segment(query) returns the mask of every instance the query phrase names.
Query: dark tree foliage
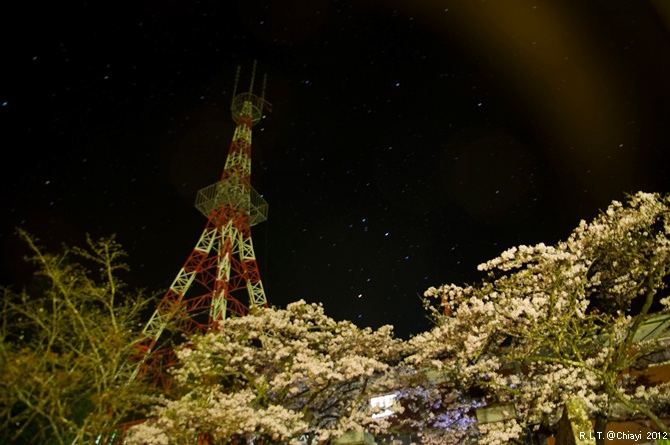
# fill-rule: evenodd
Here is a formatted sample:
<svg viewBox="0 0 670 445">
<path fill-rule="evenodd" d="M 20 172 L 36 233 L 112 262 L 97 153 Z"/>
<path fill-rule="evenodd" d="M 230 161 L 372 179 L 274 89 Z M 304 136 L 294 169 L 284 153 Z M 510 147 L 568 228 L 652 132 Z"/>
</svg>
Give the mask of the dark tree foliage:
<svg viewBox="0 0 670 445">
<path fill-rule="evenodd" d="M 16 291 L 9 288 L 1 289 L 3 297 L 0 325 L 0 425 L 5 443 L 55 444 L 94 443 L 98 440 L 109 440 L 118 429 L 118 424 L 127 419 L 139 404 L 139 397 L 149 392 L 149 386 L 131 376 L 134 366 L 135 343 L 140 339 L 139 315 L 146 300 L 141 293 L 131 293 L 117 275 L 128 268 L 123 261 L 125 254 L 113 237 L 97 240 L 88 239 L 86 248 L 66 247 L 58 254 L 45 253 L 28 233 L 20 231 L 20 235 L 30 248 L 31 256 L 27 259 L 36 267 L 35 282 L 28 290 Z"/>
</svg>

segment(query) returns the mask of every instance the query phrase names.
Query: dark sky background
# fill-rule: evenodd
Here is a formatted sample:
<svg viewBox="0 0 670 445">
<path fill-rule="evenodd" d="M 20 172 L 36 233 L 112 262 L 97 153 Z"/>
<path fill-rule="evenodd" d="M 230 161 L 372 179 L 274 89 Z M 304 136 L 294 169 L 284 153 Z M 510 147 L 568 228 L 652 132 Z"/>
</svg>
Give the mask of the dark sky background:
<svg viewBox="0 0 670 445">
<path fill-rule="evenodd" d="M 611 201 L 638 190 L 670 192 L 668 136 L 670 125 L 670 7 L 666 1 L 556 0 L 297 1 L 136 0 L 132 2 L 24 2 L 3 14 L 0 113 L 2 131 L 1 282 L 19 285 L 28 278 L 19 258 L 25 252 L 13 228 L 24 227 L 53 249 L 62 242 L 82 243 L 87 232 L 96 237 L 114 234 L 130 253 L 128 282 L 154 291 L 168 287 L 197 241 L 206 221 L 192 205 L 197 190 L 219 180 L 234 128 L 229 109 L 236 66 L 242 65 L 241 87 L 247 86 L 253 59 L 258 59 L 258 73 L 268 73 L 266 98 L 274 108 L 254 129 L 252 184 L 270 203 L 269 221 L 253 228 L 253 239 L 268 300 L 278 307 L 299 299 L 323 303 L 329 316 L 375 327 L 390 323 L 403 338 L 428 328 L 419 297 L 427 287 L 449 282 L 462 283 L 477 280 L 476 266 L 515 244 L 554 243 L 566 237 L 581 219 L 591 219 Z"/>
</svg>

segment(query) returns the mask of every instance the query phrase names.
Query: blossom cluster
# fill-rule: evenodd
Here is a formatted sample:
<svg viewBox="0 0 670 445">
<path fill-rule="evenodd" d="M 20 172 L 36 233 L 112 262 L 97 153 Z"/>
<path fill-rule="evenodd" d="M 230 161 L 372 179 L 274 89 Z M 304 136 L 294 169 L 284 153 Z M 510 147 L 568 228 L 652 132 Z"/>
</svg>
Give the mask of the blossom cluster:
<svg viewBox="0 0 670 445">
<path fill-rule="evenodd" d="M 429 366 L 450 376 L 463 390 L 480 393 L 487 403 L 512 403 L 516 406 L 517 419 L 480 426 L 483 443 L 499 444 L 517 438 L 528 425 L 555 425 L 557 412 L 568 399 L 578 397 L 585 401 L 589 413 L 607 417 L 634 416 L 648 412 L 654 422 L 660 421 L 654 412 L 667 412 L 670 408 L 670 388 L 667 383 L 641 387 L 639 374 L 631 374 L 629 369 L 644 369 L 645 357 L 668 348 L 662 340 L 653 338 L 634 345 L 633 340 L 653 307 L 667 311 L 670 298 L 662 298 L 657 294 L 670 270 L 670 200 L 655 194 L 637 193 L 625 205 L 616 201 L 590 224 L 582 221 L 567 240 L 552 246 L 543 245 L 511 247 L 498 257 L 478 266 L 488 275 L 481 283 L 463 287 L 452 284 L 429 288 L 424 294 L 426 300 L 438 298 L 446 311 L 432 311 L 437 323 L 434 329 L 414 337 L 410 342 L 415 352 L 406 359 L 412 366 Z M 656 423 L 662 429 L 668 426 Z"/>
<path fill-rule="evenodd" d="M 310 443 L 323 443 L 352 429 L 373 429 L 388 425 L 385 419 L 373 419 L 369 404 L 371 381 L 401 359 L 405 347 L 402 341 L 394 338 L 391 327 L 359 329 L 349 321 L 336 322 L 325 315 L 322 306 L 299 301 L 288 305 L 286 309 L 260 308 L 248 316 L 223 320 L 215 331 L 191 338 L 190 342 L 176 351 L 181 363 L 173 372 L 180 396 L 174 399 L 161 399 L 154 407 L 151 419 L 133 428 L 127 440 L 131 444 L 144 444 L 148 435 L 170 438 L 168 443 L 179 443 L 184 438 L 193 438 L 203 434 L 216 443 L 253 440 L 265 443 L 300 443 L 310 436 Z"/>
</svg>

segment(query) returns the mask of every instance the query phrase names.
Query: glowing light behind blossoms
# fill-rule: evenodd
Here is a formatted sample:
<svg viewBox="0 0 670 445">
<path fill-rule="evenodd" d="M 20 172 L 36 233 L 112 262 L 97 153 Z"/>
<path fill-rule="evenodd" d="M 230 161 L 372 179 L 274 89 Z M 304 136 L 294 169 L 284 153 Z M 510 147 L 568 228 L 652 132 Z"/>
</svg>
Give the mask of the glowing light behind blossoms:
<svg viewBox="0 0 670 445">
<path fill-rule="evenodd" d="M 390 408 L 392 407 L 397 396 L 396 394 L 389 394 L 381 396 L 373 397 L 370 400 L 370 405 L 372 409 L 383 409 L 383 411 L 373 414 L 371 418 L 380 418 L 389 416 L 395 413 Z"/>
</svg>

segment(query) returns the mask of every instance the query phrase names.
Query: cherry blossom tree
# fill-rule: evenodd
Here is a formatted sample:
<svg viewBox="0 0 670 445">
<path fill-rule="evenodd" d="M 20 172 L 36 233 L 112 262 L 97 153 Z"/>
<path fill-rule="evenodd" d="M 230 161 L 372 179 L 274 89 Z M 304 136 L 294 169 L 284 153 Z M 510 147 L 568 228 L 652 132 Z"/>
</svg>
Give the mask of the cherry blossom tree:
<svg viewBox="0 0 670 445">
<path fill-rule="evenodd" d="M 8 288 L 2 289 L 3 299 L 0 321 L 0 427 L 4 443 L 65 444 L 88 443 L 113 435 L 119 422 L 136 408 L 139 394 L 149 390 L 139 379 L 129 381 L 133 368 L 134 343 L 139 337 L 139 315 L 147 298 L 139 293 L 130 292 L 117 275 L 128 267 L 123 262 L 124 253 L 113 237 L 95 241 L 89 238 L 87 249 L 66 247 L 58 254 L 47 253 L 38 247 L 34 239 L 25 232 L 19 232 L 31 250 L 30 261 L 36 266 L 36 281 L 26 290 L 18 292 Z"/>
<path fill-rule="evenodd" d="M 660 431 L 668 432 L 667 414 L 670 410 L 670 382 L 651 382 L 644 375 L 653 360 L 669 351 L 667 325 L 665 335 L 644 337 L 642 328 L 656 310 L 661 315 L 669 313 L 670 298 L 663 296 L 664 282 L 670 268 L 670 199 L 656 194 L 639 193 L 629 198 L 627 206 L 615 201 L 590 224 L 582 221 L 567 240 L 552 246 L 542 244 L 512 248 L 478 268 L 489 273 L 480 283 L 463 287 L 452 284 L 428 289 L 425 299 L 438 298 L 443 307 L 432 309 L 437 323 L 435 328 L 412 339 L 414 350 L 407 363 L 439 370 L 460 391 L 491 406 L 499 405 L 514 406 L 515 415 L 502 422 L 479 425 L 483 443 L 499 444 L 519 439 L 530 431 L 554 426 L 564 401 L 577 397 L 585 399 L 589 415 L 596 419 L 596 431 L 603 431 L 608 421 L 619 419 L 647 419 Z"/>
<path fill-rule="evenodd" d="M 156 399 L 151 419 L 131 429 L 127 437 L 128 444 L 170 444 L 184 443 L 197 437 L 210 443 L 324 444 L 350 430 L 382 431 L 390 426 L 385 418 L 373 418 L 368 398 L 376 392 L 374 380 L 403 358 L 404 342 L 394 338 L 391 325 L 376 330 L 360 329 L 348 321 L 337 322 L 325 315 L 322 306 L 299 301 L 288 305 L 285 309 L 257 308 L 248 316 L 222 320 L 217 327 L 205 335 L 197 335 L 176 350 L 181 364 L 173 373 L 176 381 L 175 396 Z"/>
</svg>

